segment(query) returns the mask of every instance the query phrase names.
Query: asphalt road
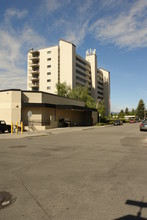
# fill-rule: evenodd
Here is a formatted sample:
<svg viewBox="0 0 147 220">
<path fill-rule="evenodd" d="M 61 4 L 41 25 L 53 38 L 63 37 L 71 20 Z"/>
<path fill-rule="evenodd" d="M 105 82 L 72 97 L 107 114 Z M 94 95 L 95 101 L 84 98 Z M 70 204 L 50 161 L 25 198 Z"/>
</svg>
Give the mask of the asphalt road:
<svg viewBox="0 0 147 220">
<path fill-rule="evenodd" d="M 7 220 L 97 220 L 126 219 L 130 220 L 139 219 L 147 219 L 147 132 L 139 132 L 139 124 L 129 124 L 129 125 L 105 127 L 96 127 L 84 129 L 71 129 L 67 128 L 64 132 L 55 132 L 48 135 L 11 139 L 0 139 L 0 220 Z"/>
</svg>

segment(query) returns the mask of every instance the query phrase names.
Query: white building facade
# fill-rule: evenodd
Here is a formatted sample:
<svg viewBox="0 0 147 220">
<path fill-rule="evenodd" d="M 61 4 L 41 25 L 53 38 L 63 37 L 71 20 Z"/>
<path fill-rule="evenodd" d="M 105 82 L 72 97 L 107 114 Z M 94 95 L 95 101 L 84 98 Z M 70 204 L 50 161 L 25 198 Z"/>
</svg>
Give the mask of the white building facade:
<svg viewBox="0 0 147 220">
<path fill-rule="evenodd" d="M 61 83 L 65 82 L 73 88 L 77 86 L 87 86 L 89 90 L 89 94 L 94 98 L 97 103 L 104 98 L 106 110 L 106 115 L 110 115 L 110 72 L 103 69 L 98 69 L 97 64 L 97 59 L 96 50 L 91 50 L 87 51 L 85 59 L 76 53 L 76 46 L 73 44 L 64 40 L 60 40 L 59 45 L 38 50 L 31 49 L 28 53 L 27 81 L 27 90 L 34 91 L 41 91 L 50 93 L 57 94 L 56 84 L 59 82 Z"/>
</svg>

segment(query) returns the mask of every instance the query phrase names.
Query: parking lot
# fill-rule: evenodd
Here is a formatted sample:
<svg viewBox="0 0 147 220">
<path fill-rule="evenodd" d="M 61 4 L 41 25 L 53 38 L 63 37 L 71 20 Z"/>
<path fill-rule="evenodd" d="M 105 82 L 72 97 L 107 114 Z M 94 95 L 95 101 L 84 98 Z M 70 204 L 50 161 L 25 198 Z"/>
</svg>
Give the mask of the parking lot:
<svg viewBox="0 0 147 220">
<path fill-rule="evenodd" d="M 11 134 L 3 134 L 0 138 L 0 219 L 5 220 L 75 220 L 87 220 L 132 219 L 147 219 L 147 132 L 140 132 L 138 123 L 134 124 L 126 124 L 119 126 L 76 128 L 70 128 L 58 129 L 37 133 L 25 134 L 24 136 L 16 135 L 10 137 Z"/>
</svg>

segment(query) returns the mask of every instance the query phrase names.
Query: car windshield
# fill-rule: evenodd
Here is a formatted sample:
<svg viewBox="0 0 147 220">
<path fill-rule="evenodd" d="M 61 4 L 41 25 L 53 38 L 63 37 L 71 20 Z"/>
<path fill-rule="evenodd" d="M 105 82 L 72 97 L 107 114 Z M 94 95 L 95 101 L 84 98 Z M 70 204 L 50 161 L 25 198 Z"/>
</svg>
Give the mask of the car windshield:
<svg viewBox="0 0 147 220">
<path fill-rule="evenodd" d="M 142 122 L 145 124 L 147 124 L 147 120 L 146 120 Z"/>
</svg>

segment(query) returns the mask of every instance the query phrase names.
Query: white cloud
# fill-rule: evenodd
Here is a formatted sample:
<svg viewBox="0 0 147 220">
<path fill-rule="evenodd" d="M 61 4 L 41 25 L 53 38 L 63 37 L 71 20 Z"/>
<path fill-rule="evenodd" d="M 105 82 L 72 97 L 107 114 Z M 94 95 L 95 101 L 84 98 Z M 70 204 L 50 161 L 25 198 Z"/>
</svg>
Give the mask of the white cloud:
<svg viewBox="0 0 147 220">
<path fill-rule="evenodd" d="M 62 3 L 61 1 L 55 0 L 45 0 L 45 7 L 48 13 L 52 12 L 56 10 L 61 7 Z"/>
<path fill-rule="evenodd" d="M 61 16 L 60 20 L 55 20 L 53 24 L 53 27 L 60 32 L 60 36 L 66 40 L 71 42 L 78 46 L 83 43 L 84 39 L 86 36 L 88 32 L 89 24 L 90 20 L 93 16 L 92 10 L 93 11 L 92 7 L 93 5 L 93 1 L 89 0 L 85 0 L 82 5 L 81 1 L 74 1 L 68 2 L 69 4 L 69 10 L 73 9 L 72 10 L 71 14 L 69 16 L 68 13 L 64 16 L 64 10 Z M 68 15 L 68 19 L 67 20 L 67 15 Z M 88 12 L 90 11 L 91 13 Z"/>
<path fill-rule="evenodd" d="M 45 0 L 40 8 L 43 14 L 46 13 L 48 14 L 54 12 L 63 7 L 65 7 L 66 4 L 66 6 L 72 1 L 70 0 Z"/>
<path fill-rule="evenodd" d="M 25 89 L 26 89 L 26 74 L 27 56 L 27 51 L 33 47 L 37 48 L 43 46 L 45 46 L 45 39 L 36 32 L 30 27 L 29 26 L 25 26 L 18 31 L 12 27 L 11 22 L 9 22 L 9 28 L 7 31 L 5 28 L 5 22 L 0 25 L 0 34 L 1 38 L 0 45 L 0 80 L 1 84 L 0 85 L 0 89 L 16 88 Z M 9 15 L 13 15 L 16 13 L 10 13 L 11 10 L 6 10 L 9 11 Z M 19 13 L 21 14 L 20 10 L 18 14 L 19 19 L 21 16 Z M 7 18 L 9 17 L 11 16 L 7 16 Z"/>
<path fill-rule="evenodd" d="M 93 1 L 89 0 L 85 0 L 84 3 L 85 4 L 80 4 L 82 3 L 78 2 L 77 9 L 79 12 L 79 16 L 82 17 L 85 15 L 86 12 L 86 16 L 87 14 L 89 17 L 92 12 L 89 13 L 89 10 L 92 5 L 93 5 Z"/>
<path fill-rule="evenodd" d="M 33 47 L 37 49 L 39 48 L 39 49 L 45 46 L 46 45 L 46 41 L 44 37 L 42 36 L 41 36 L 29 26 L 28 25 L 26 26 L 22 29 L 20 36 L 20 39 L 22 46 L 26 46 L 24 47 L 29 49 L 28 50 L 32 48 Z"/>
<path fill-rule="evenodd" d="M 90 28 L 90 31 L 92 31 L 97 39 L 107 43 L 113 43 L 117 46 L 122 47 L 127 47 L 131 49 L 134 48 L 147 46 L 147 27 L 146 29 L 147 23 L 147 1 L 145 0 L 140 0 L 134 3 L 135 4 L 128 5 L 128 9 L 123 10 L 120 12 L 119 10 L 117 16 L 111 16 L 99 19 L 92 24 Z"/>
<path fill-rule="evenodd" d="M 80 46 L 78 45 L 82 44 L 83 41 L 87 33 L 88 25 L 89 21 L 88 20 L 83 23 L 75 25 L 73 25 L 74 29 L 72 28 L 68 28 L 65 35 L 64 34 L 64 39 L 66 39 L 68 41 L 73 42 L 76 46 Z"/>
<path fill-rule="evenodd" d="M 50 39 L 51 38 L 58 38 L 62 37 L 66 40 L 72 42 L 77 46 L 81 45 L 88 34 L 94 35 L 98 41 L 112 43 L 119 47 L 126 47 L 130 48 L 143 47 L 147 46 L 147 16 L 146 12 L 147 4 L 147 0 L 132 1 L 135 3 L 128 3 L 130 1 L 125 1 L 125 6 L 122 10 L 118 10 L 119 3 L 124 1 L 120 0 L 116 2 L 116 0 L 86 0 L 81 1 L 75 0 L 76 1 L 66 0 L 44 0 L 37 9 L 32 16 L 31 23 L 26 23 L 30 21 L 26 15 L 30 16 L 27 10 L 20 10 L 13 8 L 7 9 L 4 15 L 4 19 L 0 25 L 0 35 L 1 39 L 0 44 L 0 78 L 1 82 L 0 89 L 4 89 L 4 87 L 15 88 L 26 88 L 26 75 L 27 53 L 33 46 L 35 49 L 45 47 Z M 23 23 L 19 23 L 19 27 L 14 25 L 13 21 L 19 20 L 24 18 Z M 102 9 L 109 10 L 109 17 L 105 14 L 99 13 Z M 39 8 L 42 9 L 42 16 L 40 20 L 40 13 L 38 16 Z M 56 12 L 56 16 L 52 17 L 52 12 Z M 47 32 L 47 26 L 50 30 L 49 35 Z M 34 20 L 36 23 L 33 28 L 30 26 L 34 24 Z M 115 10 L 115 13 L 111 13 L 111 11 Z M 46 40 L 43 34 L 46 34 Z M 93 22 L 96 17 L 98 19 Z M 129 7 L 126 7 L 127 2 Z M 45 22 L 49 20 L 49 23 Z M 35 26 L 36 30 L 33 30 Z"/>
<path fill-rule="evenodd" d="M 6 10 L 4 17 L 4 21 L 5 23 L 9 23 L 11 21 L 12 17 L 19 19 L 24 18 L 27 14 L 28 13 L 27 10 L 19 10 L 15 8 L 10 8 Z"/>
</svg>

